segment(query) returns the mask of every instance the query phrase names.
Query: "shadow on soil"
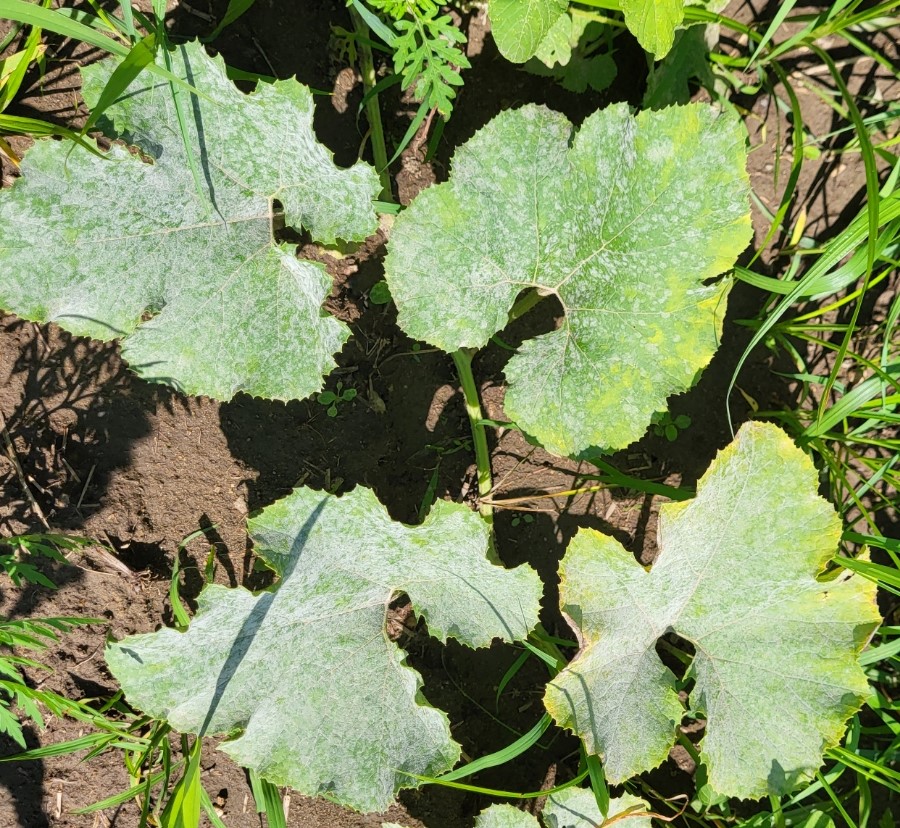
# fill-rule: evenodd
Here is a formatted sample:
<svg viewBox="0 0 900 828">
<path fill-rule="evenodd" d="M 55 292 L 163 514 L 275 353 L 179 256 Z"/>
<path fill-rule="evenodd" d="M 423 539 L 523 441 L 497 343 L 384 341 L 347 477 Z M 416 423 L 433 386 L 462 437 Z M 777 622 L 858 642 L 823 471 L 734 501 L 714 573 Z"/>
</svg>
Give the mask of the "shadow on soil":
<svg viewBox="0 0 900 828">
<path fill-rule="evenodd" d="M 166 390 L 142 382 L 128 372 L 112 345 L 104 345 L 68 335 L 54 326 L 40 326 L 7 316 L 3 321 L 6 353 L 17 353 L 12 364 L 4 365 L 6 377 L 0 402 L 15 452 L 30 492 L 43 514 L 53 526 L 77 529 L 89 513 L 100 505 L 109 471 L 129 465 L 131 443 L 149 432 L 147 410 L 153 408 L 156 401 L 170 396 Z M 40 531 L 44 528 L 12 462 L 4 470 L 5 484 L 13 495 L 5 504 L 4 518 L 22 525 L 30 531 Z"/>
<path fill-rule="evenodd" d="M 23 764 L 0 763 L 0 786 L 7 789 L 21 828 L 49 828 L 50 823 L 43 807 L 46 796 L 45 789 L 45 772 L 42 762 L 31 762 Z M 22 748 L 5 735 L 0 737 L 0 756 L 7 756 L 19 752 Z M 27 726 L 23 728 L 27 749 L 33 749 L 41 746 L 34 727 Z"/>
</svg>

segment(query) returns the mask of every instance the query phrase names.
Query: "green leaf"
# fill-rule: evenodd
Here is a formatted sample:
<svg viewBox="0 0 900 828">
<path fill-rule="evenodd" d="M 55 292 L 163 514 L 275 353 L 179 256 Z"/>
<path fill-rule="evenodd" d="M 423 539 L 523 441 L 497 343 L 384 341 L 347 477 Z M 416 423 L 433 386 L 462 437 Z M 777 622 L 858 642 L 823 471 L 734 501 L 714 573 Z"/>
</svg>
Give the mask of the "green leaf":
<svg viewBox="0 0 900 828">
<path fill-rule="evenodd" d="M 211 41 L 215 40 L 225 28 L 232 24 L 254 5 L 255 0 L 229 0 L 228 6 L 222 18 L 212 33 L 205 39 Z"/>
<path fill-rule="evenodd" d="M 561 605 L 583 645 L 577 658 L 549 685 L 544 702 L 558 723 L 583 737 L 588 751 L 601 755 L 611 785 L 661 764 L 673 744 L 684 711 L 673 674 L 662 664 L 653 647 L 661 636 L 672 630 L 697 648 L 688 676 L 696 680 L 688 704 L 708 720 L 701 753 L 712 789 L 724 795 L 742 798 L 783 795 L 814 775 L 826 749 L 838 743 L 846 721 L 860 706 L 869 689 L 856 658 L 879 621 L 873 584 L 855 576 L 820 582 L 816 577 L 835 553 L 842 528 L 832 506 L 817 494 L 818 478 L 811 461 L 776 426 L 751 422 L 742 427 L 735 441 L 719 454 L 699 483 L 695 500 L 665 504 L 660 513 L 658 558 L 649 573 L 613 538 L 582 529 L 571 542 L 561 565 Z"/>
<path fill-rule="evenodd" d="M 120 62 L 111 74 L 107 83 L 102 92 L 93 104 L 91 113 L 81 130 L 82 135 L 89 132 L 108 107 L 121 97 L 146 66 L 154 63 L 157 45 L 155 34 L 150 34 L 134 44 L 126 57 Z"/>
<path fill-rule="evenodd" d="M 528 61 L 524 67 L 527 71 L 540 76 L 554 77 L 566 90 L 582 93 L 589 87 L 597 91 L 603 91 L 611 85 L 617 75 L 617 66 L 611 54 L 604 52 L 596 53 L 598 48 L 606 48 L 603 37 L 604 29 L 600 24 L 581 17 L 573 17 L 565 13 L 557 21 L 542 42 L 533 59 Z"/>
<path fill-rule="evenodd" d="M 598 807 L 593 793 L 590 789 L 572 787 L 549 796 L 541 818 L 547 828 L 593 828 L 623 814 L 636 814 L 649 811 L 647 803 L 635 796 L 628 794 L 610 800 L 608 816 L 604 818 Z M 631 828 L 651 828 L 651 821 L 649 817 L 632 816 L 621 823 Z"/>
<path fill-rule="evenodd" d="M 476 513 L 461 505 L 438 500 L 423 525 L 412 527 L 393 522 L 370 490 L 358 488 L 340 498 L 301 488 L 248 521 L 258 552 L 281 577 L 278 587 L 260 594 L 210 584 L 200 595 L 197 614 L 185 634 L 168 629 L 110 644 L 106 659 L 131 703 L 181 731 L 204 734 L 242 732 L 219 747 L 240 763 L 276 785 L 288 785 L 307 795 L 323 795 L 360 810 L 386 810 L 398 788 L 417 784 L 408 774 L 435 776 L 451 768 L 459 757 L 460 747 L 452 740 L 446 716 L 424 701 L 419 674 L 405 665 L 405 653 L 384 633 L 388 603 L 404 592 L 435 638 L 453 637 L 468 646 L 481 647 L 495 639 L 523 639 L 536 623 L 542 584 L 529 567 L 506 570 L 487 562 L 488 527 Z"/>
<path fill-rule="evenodd" d="M 642 435 L 654 411 L 665 409 L 667 396 L 688 389 L 717 348 L 730 281 L 708 282 L 730 267 L 751 236 L 743 128 L 737 120 L 700 104 L 631 116 L 624 104 L 590 115 L 574 137 L 566 117 L 537 105 L 503 112 L 456 152 L 449 182 L 424 190 L 394 223 L 385 264 L 386 278 L 398 310 L 399 324 L 410 336 L 449 351 L 483 347 L 504 325 L 519 292 L 532 286 L 559 299 L 566 314 L 560 329 L 526 342 L 507 366 L 506 415 L 553 453 L 574 454 L 595 446 L 604 449 L 623 447 Z"/>
<path fill-rule="evenodd" d="M 539 823 L 533 815 L 508 804 L 497 804 L 489 807 L 478 815 L 475 822 L 475 828 L 539 828 Z"/>
<path fill-rule="evenodd" d="M 509 60 L 521 64 L 535 55 L 543 40 L 568 7 L 568 0 L 490 0 L 488 7 L 493 37 L 501 54 Z"/>
<path fill-rule="evenodd" d="M 380 280 L 369 290 L 369 300 L 372 304 L 379 305 L 383 305 L 389 303 L 391 300 L 390 292 L 386 281 Z"/>
<path fill-rule="evenodd" d="M 83 42 L 123 58 L 128 56 L 130 48 L 75 18 L 75 14 L 82 19 L 99 22 L 98 18 L 70 8 L 56 9 L 48 9 L 27 0 L 0 0 L 0 19 L 7 19 L 39 27 L 79 42 Z M 168 71 L 164 66 L 150 63 L 146 66 L 149 71 L 187 89 L 195 92 L 200 90 L 185 83 L 184 79 Z"/>
<path fill-rule="evenodd" d="M 643 108 L 658 109 L 676 104 L 686 104 L 691 98 L 690 81 L 695 77 L 703 87 L 712 91 L 715 81 L 709 58 L 709 45 L 707 41 L 707 26 L 694 25 L 678 33 L 675 39 L 673 47 L 664 59 L 651 68 L 643 101 Z"/>
<path fill-rule="evenodd" d="M 161 817 L 162 828 L 198 828 L 201 809 L 201 796 L 202 786 L 200 772 L 201 746 L 201 740 L 197 739 L 190 751 L 189 761 L 184 774 L 174 787 Z"/>
<path fill-rule="evenodd" d="M 676 28 L 682 22 L 684 15 L 684 0 L 621 0 L 621 6 L 627 27 L 635 36 L 642 47 L 658 59 L 664 57 L 672 47 Z"/>
<path fill-rule="evenodd" d="M 312 133 L 313 99 L 308 89 L 293 80 L 261 85 L 252 95 L 243 95 L 227 78 L 222 60 L 209 58 L 199 44 L 188 44 L 171 55 L 173 71 L 201 87 L 214 104 L 183 94 L 188 143 L 202 173 L 200 193 L 191 174 L 170 88 L 144 75 L 97 122 L 112 136 L 139 147 L 144 159 L 115 144 L 104 160 L 54 141 L 39 141 L 23 160 L 23 178 L 0 196 L 0 305 L 27 319 L 56 322 L 76 334 L 102 339 L 123 337 L 123 355 L 141 376 L 174 384 L 187 392 L 227 399 L 239 391 L 278 399 L 303 398 L 317 390 L 350 331 L 321 310 L 332 284 L 322 265 L 297 260 L 294 246 L 275 242 L 272 236 L 272 200 L 282 203 L 287 225 L 306 228 L 317 240 L 361 239 L 377 227 L 371 200 L 380 188 L 376 172 L 363 163 L 340 171 Z M 83 69 L 85 100 L 94 105 L 117 67 L 112 60 Z"/>
<path fill-rule="evenodd" d="M 593 828 L 604 823 L 605 819 L 598 809 L 593 792 L 588 789 L 573 786 L 549 795 L 541 816 L 544 828 Z M 539 828 L 538 820 L 530 814 L 507 804 L 491 805 L 476 818 L 475 828 Z M 625 794 L 621 797 L 610 800 L 608 819 L 612 819 L 625 813 L 631 814 L 649 810 L 647 804 L 635 796 Z M 650 817 L 628 817 L 626 824 L 632 828 L 651 828 Z"/>
<path fill-rule="evenodd" d="M 830 815 L 820 810 L 813 810 L 797 823 L 797 828 L 835 828 L 834 822 Z"/>
<path fill-rule="evenodd" d="M 577 44 L 587 25 L 587 21 L 580 25 L 567 13 L 559 16 L 539 44 L 535 51 L 534 58 L 540 61 L 548 68 L 552 68 L 555 64 L 566 65 L 571 58 L 573 49 Z"/>
</svg>

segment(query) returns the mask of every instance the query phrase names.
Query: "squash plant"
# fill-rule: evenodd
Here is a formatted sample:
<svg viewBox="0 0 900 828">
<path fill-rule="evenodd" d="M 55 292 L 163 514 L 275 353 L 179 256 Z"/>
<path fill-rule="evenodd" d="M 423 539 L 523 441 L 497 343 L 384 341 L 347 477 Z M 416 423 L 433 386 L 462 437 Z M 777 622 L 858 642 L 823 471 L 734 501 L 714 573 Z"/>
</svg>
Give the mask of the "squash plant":
<svg viewBox="0 0 900 828">
<path fill-rule="evenodd" d="M 636 797 L 626 794 L 609 802 L 605 813 L 601 811 L 590 792 L 583 789 L 571 787 L 549 795 L 541 814 L 541 824 L 547 828 L 593 828 L 607 820 L 628 818 L 628 824 L 634 828 L 651 828 L 652 824 L 649 816 L 638 815 L 646 810 L 646 803 Z M 492 805 L 479 814 L 475 822 L 475 828 L 539 828 L 539 822 L 535 817 L 509 805 Z M 398 828 L 398 826 L 384 825 L 383 828 Z"/>
<path fill-rule="evenodd" d="M 460 757 L 445 714 L 429 706 L 401 648 L 385 635 L 389 602 L 405 593 L 434 636 L 474 647 L 526 638 L 536 628 L 542 584 L 528 565 L 505 570 L 491 544 L 490 459 L 471 355 L 508 322 L 550 295 L 561 304 L 562 327 L 525 343 L 507 367 L 507 410 L 525 432 L 552 452 L 570 455 L 622 447 L 642 434 L 670 395 L 688 389 L 716 350 L 730 282 L 722 277 L 750 238 L 744 135 L 732 119 L 696 104 L 633 116 L 623 105 L 595 113 L 575 132 L 563 115 L 532 106 L 502 113 L 457 151 L 449 181 L 423 192 L 395 222 L 384 269 L 405 331 L 451 353 L 459 371 L 477 451 L 481 517 L 462 505 L 439 501 L 421 526 L 397 525 L 364 487 L 340 497 L 301 488 L 249 519 L 249 533 L 279 582 L 260 594 L 210 584 L 200 595 L 198 612 L 185 633 L 169 629 L 108 643 L 107 660 L 133 705 L 187 733 L 229 736 L 220 748 L 262 778 L 363 810 L 385 809 L 399 789 L 450 770 Z M 142 79 L 99 122 L 115 143 L 104 158 L 56 142 L 39 142 L 24 158 L 22 179 L 0 197 L 0 305 L 30 320 L 54 321 L 79 335 L 122 339 L 125 358 L 143 377 L 222 399 L 244 392 L 281 400 L 316 394 L 349 330 L 321 310 L 330 285 L 324 270 L 272 236 L 276 207 L 287 224 L 323 242 L 360 240 L 375 230 L 378 177 L 365 163 L 339 170 L 311 133 L 311 92 L 293 80 L 264 85 L 245 97 L 227 79 L 224 65 L 191 43 L 168 56 L 170 69 L 198 90 L 182 119 L 168 88 Z M 711 465 L 693 500 L 662 507 L 658 560 L 649 573 L 611 538 L 583 529 L 562 560 L 562 609 L 581 645 L 578 654 L 548 685 L 544 704 L 556 722 L 576 733 L 615 784 L 662 762 L 686 713 L 675 677 L 656 656 L 655 641 L 672 629 L 693 644 L 691 711 L 709 721 L 700 756 L 717 793 L 744 798 L 788 792 L 812 775 L 867 691 L 857 656 L 877 622 L 872 583 L 821 574 L 837 545 L 839 521 L 818 493 L 811 462 L 774 426 L 750 423 Z M 93 103 L 116 67 L 108 62 L 84 69 L 85 97 Z M 480 826 L 532 824 L 501 809 L 480 816 Z M 583 793 L 569 792 L 544 812 L 544 825 L 555 826 L 553 811 Z M 607 814 L 634 807 L 599 797 L 593 805 Z"/>
<path fill-rule="evenodd" d="M 569 0 L 489 0 L 488 8 L 495 40 L 501 54 L 513 62 L 522 63 L 533 57 L 541 50 L 565 38 L 571 25 L 567 13 L 570 6 Z M 684 22 L 686 5 L 695 5 L 719 7 L 725 4 L 712 0 L 575 0 L 582 6 L 604 11 L 619 12 L 623 15 L 625 25 L 644 49 L 658 60 L 666 56 L 674 44 L 676 31 Z M 580 13 L 587 14 L 583 8 Z"/>
</svg>

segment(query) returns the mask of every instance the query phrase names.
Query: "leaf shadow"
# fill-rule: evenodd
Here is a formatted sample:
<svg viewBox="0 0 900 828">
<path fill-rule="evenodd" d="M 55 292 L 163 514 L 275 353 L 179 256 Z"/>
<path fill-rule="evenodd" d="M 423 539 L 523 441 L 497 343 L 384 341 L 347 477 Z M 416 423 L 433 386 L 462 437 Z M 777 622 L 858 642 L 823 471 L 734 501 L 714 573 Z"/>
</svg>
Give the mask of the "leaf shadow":
<svg viewBox="0 0 900 828">
<path fill-rule="evenodd" d="M 249 615 L 243 622 L 217 677 L 211 701 L 199 730 L 199 736 L 207 735 L 224 694 L 263 625 L 275 598 L 275 591 L 265 591 L 260 595 Z M 279 583 L 289 580 L 299 561 L 304 547 L 311 531 L 326 504 L 326 498 L 323 498 L 302 525 L 292 543 L 288 564 L 280 575 Z"/>
<path fill-rule="evenodd" d="M 19 825 L 31 828 L 50 828 L 50 821 L 44 810 L 43 804 L 47 796 L 45 788 L 46 776 L 45 766 L 43 760 L 33 760 L 25 763 L 0 763 L 0 786 L 6 789 Z M 0 756 L 7 756 L 20 753 L 21 747 L 4 734 L 0 738 Z M 22 728 L 27 749 L 32 749 L 40 746 L 35 727 L 29 725 Z"/>
</svg>

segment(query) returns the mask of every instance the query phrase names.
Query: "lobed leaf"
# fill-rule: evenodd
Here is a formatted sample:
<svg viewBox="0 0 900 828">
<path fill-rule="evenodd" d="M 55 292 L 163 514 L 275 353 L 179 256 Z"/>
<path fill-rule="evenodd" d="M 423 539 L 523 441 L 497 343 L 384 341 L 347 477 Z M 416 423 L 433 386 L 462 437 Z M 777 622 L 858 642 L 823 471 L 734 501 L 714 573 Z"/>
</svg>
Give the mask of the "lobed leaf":
<svg viewBox="0 0 900 828">
<path fill-rule="evenodd" d="M 143 158 L 116 144 L 103 159 L 55 141 L 39 141 L 23 160 L 21 180 L 0 195 L 0 306 L 32 321 L 54 321 L 74 333 L 105 340 L 122 336 L 124 356 L 142 377 L 175 384 L 186 392 L 228 399 L 239 391 L 279 399 L 302 398 L 318 390 L 350 331 L 321 309 L 332 283 L 321 265 L 296 259 L 295 247 L 273 239 L 274 201 L 283 205 L 285 222 L 324 242 L 365 238 L 377 225 L 372 200 L 380 188 L 375 170 L 361 163 L 343 171 L 335 166 L 328 150 L 317 142 L 312 128 L 313 102 L 310 90 L 293 80 L 261 85 L 246 96 L 227 79 L 223 61 L 210 57 L 194 42 L 171 53 L 172 72 L 204 93 L 196 97 L 145 74 L 99 119 L 108 136 L 138 147 Z M 96 104 L 118 62 L 109 60 L 83 69 L 85 100 Z M 180 124 L 172 94 L 180 96 L 183 118 Z"/>
<path fill-rule="evenodd" d="M 605 818 L 601 813 L 591 790 L 572 786 L 549 795 L 541 815 L 541 821 L 546 828 L 594 828 L 624 813 L 635 814 L 648 810 L 647 804 L 637 797 L 627 794 L 610 800 L 608 814 Z M 491 805 L 476 817 L 475 828 L 539 828 L 538 820 L 532 815 L 507 804 Z M 651 817 L 629 816 L 627 824 L 633 828 L 651 828 Z"/>
<path fill-rule="evenodd" d="M 405 654 L 386 634 L 386 614 L 392 598 L 404 592 L 433 635 L 443 640 L 451 637 L 470 647 L 487 646 L 494 638 L 523 639 L 537 622 L 542 582 L 528 566 L 507 570 L 487 562 L 488 527 L 478 515 L 461 505 L 438 500 L 424 524 L 412 527 L 393 522 L 370 490 L 359 488 L 340 498 L 301 488 L 248 521 L 258 552 L 280 576 L 278 587 L 260 594 L 210 585 L 200 594 L 198 613 L 185 633 L 167 629 L 109 644 L 106 660 L 131 703 L 154 717 L 166 719 L 176 730 L 204 735 L 241 732 L 219 747 L 238 762 L 276 785 L 288 785 L 307 795 L 323 795 L 362 811 L 386 810 L 398 789 L 417 784 L 408 774 L 436 776 L 453 767 L 460 754 L 443 713 L 428 706 L 422 695 L 420 675 L 405 664 Z"/>
<path fill-rule="evenodd" d="M 656 640 L 671 630 L 697 648 L 688 676 L 695 681 L 689 704 L 707 718 L 701 753 L 712 788 L 722 795 L 747 798 L 786 794 L 816 773 L 826 749 L 837 744 L 847 722 L 869 691 L 857 657 L 880 620 L 875 603 L 875 585 L 861 578 L 816 579 L 837 549 L 842 527 L 833 507 L 817 494 L 817 473 L 811 462 L 777 426 L 748 422 L 699 481 L 695 500 L 664 504 L 659 519 L 659 557 L 648 572 L 613 538 L 585 529 L 574 537 L 561 564 L 561 605 L 583 645 L 577 658 L 549 684 L 544 703 L 557 722 L 582 737 L 589 752 L 602 756 L 607 777 L 613 785 L 660 764 L 668 755 L 684 712 L 674 676 L 655 653 Z"/>
<path fill-rule="evenodd" d="M 610 799 L 607 817 L 600 813 L 593 791 L 583 788 L 571 787 L 549 796 L 542 814 L 542 820 L 547 828 L 595 828 L 606 821 L 627 813 L 635 816 L 629 816 L 624 824 L 632 828 L 652 828 L 651 818 L 636 815 L 650 810 L 647 803 L 637 797 L 627 793 L 617 798 Z"/>
<path fill-rule="evenodd" d="M 526 342 L 507 365 L 506 413 L 550 451 L 560 454 L 622 447 L 641 436 L 654 412 L 665 409 L 667 396 L 688 389 L 717 348 L 730 281 L 710 282 L 730 267 L 751 236 L 743 128 L 738 120 L 699 104 L 631 115 L 623 104 L 590 115 L 575 135 L 566 117 L 536 105 L 502 113 L 456 151 L 450 181 L 423 191 L 395 222 L 384 269 L 405 332 L 447 351 L 484 346 L 505 324 L 519 292 L 533 287 L 560 300 L 565 316 L 559 329 Z"/>
<path fill-rule="evenodd" d="M 509 804 L 496 804 L 488 807 L 476 817 L 475 828 L 540 828 L 536 817 Z"/>
</svg>

